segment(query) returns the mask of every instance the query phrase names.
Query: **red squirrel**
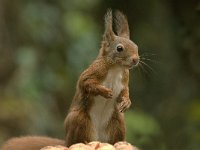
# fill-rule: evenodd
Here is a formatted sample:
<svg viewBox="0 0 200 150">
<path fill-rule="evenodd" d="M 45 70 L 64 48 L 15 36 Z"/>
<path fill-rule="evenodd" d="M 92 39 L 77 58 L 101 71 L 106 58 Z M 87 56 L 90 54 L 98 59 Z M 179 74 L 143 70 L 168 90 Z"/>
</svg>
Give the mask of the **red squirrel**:
<svg viewBox="0 0 200 150">
<path fill-rule="evenodd" d="M 44 137 L 28 137 L 14 138 L 8 141 L 2 146 L 1 150 L 38 150 L 45 146 L 64 145 L 69 146 L 76 143 L 82 142 L 82 143 L 86 142 L 97 141 L 113 144 L 119 141 L 125 141 L 125 134 L 124 111 L 131 106 L 131 102 L 129 96 L 129 89 L 128 85 L 129 81 L 129 69 L 137 65 L 139 62 L 138 48 L 136 44 L 130 40 L 130 36 L 128 22 L 125 16 L 119 11 L 116 12 L 114 21 L 116 26 L 116 35 L 112 28 L 113 19 L 111 10 L 109 10 L 105 17 L 105 30 L 102 43 L 99 54 L 95 61 L 81 74 L 77 84 L 76 92 L 74 97 L 68 114 L 65 120 L 66 137 L 65 141 Z"/>
<path fill-rule="evenodd" d="M 105 16 L 105 30 L 101 46 L 98 57 L 94 61 L 81 75 L 77 83 L 76 92 L 74 97 L 68 114 L 65 120 L 66 138 L 66 145 L 69 146 L 76 143 L 83 142 L 98 141 L 113 144 L 119 141 L 125 141 L 125 135 L 124 110 L 130 107 L 131 103 L 129 96 L 129 89 L 128 85 L 129 81 L 129 69 L 133 68 L 133 67 L 138 65 L 139 61 L 138 47 L 135 43 L 130 40 L 130 36 L 128 22 L 125 16 L 121 12 L 117 11 L 115 14 L 115 18 L 113 19 L 112 12 L 110 9 Z M 113 20 L 116 25 L 116 34 L 114 33 L 113 28 Z"/>
</svg>

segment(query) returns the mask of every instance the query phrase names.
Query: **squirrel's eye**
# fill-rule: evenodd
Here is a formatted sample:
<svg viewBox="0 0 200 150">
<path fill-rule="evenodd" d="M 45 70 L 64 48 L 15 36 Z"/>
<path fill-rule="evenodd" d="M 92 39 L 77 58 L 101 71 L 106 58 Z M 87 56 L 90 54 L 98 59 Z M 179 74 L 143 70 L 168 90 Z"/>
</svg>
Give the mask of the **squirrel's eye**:
<svg viewBox="0 0 200 150">
<path fill-rule="evenodd" d="M 123 47 L 121 46 L 117 46 L 117 50 L 118 52 L 122 52 L 123 51 Z"/>
</svg>

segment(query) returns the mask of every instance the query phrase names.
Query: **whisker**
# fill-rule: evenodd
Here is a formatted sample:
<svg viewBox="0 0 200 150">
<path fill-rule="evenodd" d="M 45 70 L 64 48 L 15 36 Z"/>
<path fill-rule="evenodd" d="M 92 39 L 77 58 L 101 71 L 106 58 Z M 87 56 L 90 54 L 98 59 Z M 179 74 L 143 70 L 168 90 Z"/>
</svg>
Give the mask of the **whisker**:
<svg viewBox="0 0 200 150">
<path fill-rule="evenodd" d="M 139 71 L 140 77 L 142 75 L 140 65 L 139 63 L 137 69 Z"/>
<path fill-rule="evenodd" d="M 140 60 L 145 60 L 149 61 L 153 63 L 159 63 L 159 61 L 153 60 L 149 58 L 140 57 L 139 56 Z"/>
<path fill-rule="evenodd" d="M 140 78 L 141 76 L 141 79 L 143 79 L 146 73 L 146 71 L 145 73 L 141 66 L 141 64 L 138 64 L 137 71 Z"/>
<path fill-rule="evenodd" d="M 144 53 L 139 56 L 157 56 L 157 54 L 151 53 Z"/>
<path fill-rule="evenodd" d="M 154 73 L 155 73 L 155 71 L 151 66 L 144 62 L 145 61 L 140 60 L 140 62 L 148 68 Z"/>
<path fill-rule="evenodd" d="M 139 64 L 138 64 L 140 68 L 141 68 L 144 73 L 148 74 L 148 72 L 143 66 L 140 62 Z"/>
</svg>

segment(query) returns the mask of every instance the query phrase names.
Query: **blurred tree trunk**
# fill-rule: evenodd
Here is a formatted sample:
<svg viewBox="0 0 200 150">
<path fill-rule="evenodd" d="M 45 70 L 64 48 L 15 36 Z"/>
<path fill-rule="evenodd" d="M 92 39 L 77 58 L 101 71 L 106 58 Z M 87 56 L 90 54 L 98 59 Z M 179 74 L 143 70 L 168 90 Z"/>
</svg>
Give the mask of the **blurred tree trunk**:
<svg viewBox="0 0 200 150">
<path fill-rule="evenodd" d="M 10 9 L 6 9 L 7 6 L 10 6 L 6 4 L 10 2 L 5 0 L 0 0 L 0 81 L 1 85 L 0 86 L 3 87 L 9 79 L 13 72 L 15 67 L 13 53 L 13 48 L 11 43 L 9 34 L 7 26 L 6 17 L 6 13 L 10 13 L 5 11 Z"/>
</svg>

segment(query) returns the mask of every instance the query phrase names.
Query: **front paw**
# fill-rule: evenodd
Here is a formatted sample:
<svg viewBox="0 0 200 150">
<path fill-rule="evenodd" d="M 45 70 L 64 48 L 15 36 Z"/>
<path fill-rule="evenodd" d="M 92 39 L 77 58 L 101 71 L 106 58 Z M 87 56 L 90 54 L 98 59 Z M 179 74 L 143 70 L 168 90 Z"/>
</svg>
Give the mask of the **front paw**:
<svg viewBox="0 0 200 150">
<path fill-rule="evenodd" d="M 119 112 L 123 112 L 130 107 L 131 103 L 130 99 L 125 97 L 122 97 L 122 101 L 119 103 L 118 104 L 118 108 Z"/>
<path fill-rule="evenodd" d="M 101 88 L 101 94 L 100 95 L 107 99 L 108 99 L 112 98 L 113 94 L 112 95 L 112 90 L 107 88 L 103 86 Z"/>
<path fill-rule="evenodd" d="M 103 92 L 102 96 L 106 98 L 107 99 L 111 99 L 113 95 L 112 92 L 112 90 L 108 89 L 107 89 Z"/>
</svg>

